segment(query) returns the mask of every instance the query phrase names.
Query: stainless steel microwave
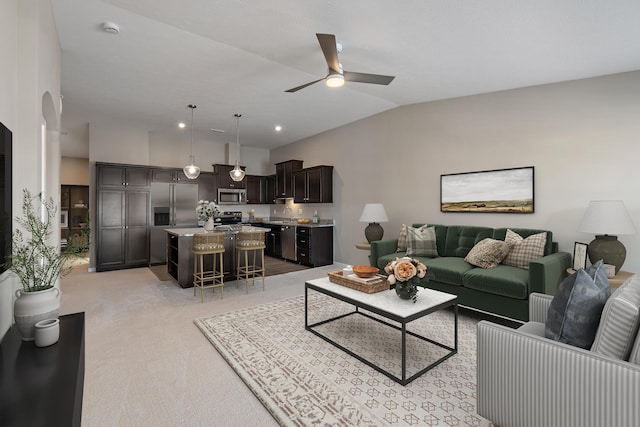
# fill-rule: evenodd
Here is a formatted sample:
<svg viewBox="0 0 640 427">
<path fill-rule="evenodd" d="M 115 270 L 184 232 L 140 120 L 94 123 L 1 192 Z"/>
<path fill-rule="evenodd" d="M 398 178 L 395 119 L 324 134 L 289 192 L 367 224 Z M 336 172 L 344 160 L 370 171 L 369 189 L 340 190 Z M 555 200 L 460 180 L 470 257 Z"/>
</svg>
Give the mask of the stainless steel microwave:
<svg viewBox="0 0 640 427">
<path fill-rule="evenodd" d="M 218 188 L 218 204 L 222 205 L 239 204 L 246 204 L 247 200 L 246 189 L 238 189 Z"/>
</svg>

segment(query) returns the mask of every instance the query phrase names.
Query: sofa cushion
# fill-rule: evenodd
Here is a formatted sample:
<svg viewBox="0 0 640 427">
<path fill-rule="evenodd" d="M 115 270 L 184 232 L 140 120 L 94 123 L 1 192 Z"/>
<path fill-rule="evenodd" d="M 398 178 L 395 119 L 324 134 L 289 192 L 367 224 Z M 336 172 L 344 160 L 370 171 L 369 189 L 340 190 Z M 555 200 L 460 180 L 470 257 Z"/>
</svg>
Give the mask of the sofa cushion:
<svg viewBox="0 0 640 427">
<path fill-rule="evenodd" d="M 462 258 L 454 257 L 440 257 L 436 258 L 414 257 L 426 265 L 427 266 L 430 280 L 453 285 L 461 286 L 463 282 L 462 277 L 468 271 L 474 268 L 474 267 L 466 262 Z"/>
<path fill-rule="evenodd" d="M 497 267 L 489 269 L 475 268 L 465 272 L 462 278 L 463 286 L 472 289 L 513 298 L 524 299 L 528 299 L 528 285 L 529 275 L 527 271 L 519 268 L 503 265 L 498 265 Z"/>
<path fill-rule="evenodd" d="M 561 342 L 587 349 L 593 344 L 604 305 L 609 297 L 611 292 L 602 261 L 598 261 L 587 270 L 581 269 L 563 280 L 559 286 L 558 290 L 551 303 L 548 311 L 545 330 L 545 337 Z"/>
<path fill-rule="evenodd" d="M 505 241 L 492 239 L 493 238 L 485 238 L 474 246 L 469 252 L 465 258 L 465 261 L 475 266 L 483 268 L 492 268 L 498 266 L 508 253 L 509 253 L 510 247 Z"/>
<path fill-rule="evenodd" d="M 627 360 L 634 344 L 640 322 L 640 278 L 633 276 L 615 291 L 607 301 L 604 307 L 595 339 L 591 348 L 592 352 L 622 360 Z"/>
<path fill-rule="evenodd" d="M 524 238 L 512 230 L 508 229 L 505 237 L 505 241 L 511 248 L 509 252 L 503 261 L 503 264 L 525 269 L 529 269 L 529 263 L 534 260 L 543 256 L 547 237 L 546 232 L 531 235 Z"/>
<path fill-rule="evenodd" d="M 435 231 L 434 227 L 418 228 L 410 227 L 406 227 L 407 235 L 407 256 L 436 257 L 438 256 Z"/>
<path fill-rule="evenodd" d="M 452 225 L 447 227 L 446 232 L 446 238 L 444 248 L 440 248 L 440 255 L 450 257 L 458 257 L 462 258 L 466 257 L 469 252 L 477 243 L 486 238 L 492 237 L 493 229 L 488 227 L 468 226 L 462 226 Z"/>
</svg>

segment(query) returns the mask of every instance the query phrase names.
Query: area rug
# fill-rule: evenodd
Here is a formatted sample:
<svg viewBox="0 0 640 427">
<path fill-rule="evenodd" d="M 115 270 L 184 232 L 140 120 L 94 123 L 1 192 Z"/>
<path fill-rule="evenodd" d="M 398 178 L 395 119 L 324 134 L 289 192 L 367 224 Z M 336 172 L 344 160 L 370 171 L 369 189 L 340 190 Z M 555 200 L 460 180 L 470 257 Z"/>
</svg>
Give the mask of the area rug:
<svg viewBox="0 0 640 427">
<path fill-rule="evenodd" d="M 472 315 L 459 313 L 458 353 L 406 386 L 402 386 L 304 329 L 304 295 L 193 321 L 280 424 L 284 426 L 311 426 L 346 425 L 363 426 L 400 425 L 452 426 L 492 426 L 490 422 L 480 417 L 475 411 L 476 395 L 476 325 L 479 319 Z M 360 315 L 353 315 L 322 325 L 322 333 L 391 371 L 399 370 L 400 352 L 400 332 Z M 453 312 L 444 310 L 410 323 L 408 329 L 447 345 L 453 345 Z M 317 293 L 309 292 L 309 319 L 311 323 L 351 311 L 351 306 Z M 418 340 L 408 340 L 407 363 L 415 372 L 440 356 L 435 348 Z"/>
</svg>

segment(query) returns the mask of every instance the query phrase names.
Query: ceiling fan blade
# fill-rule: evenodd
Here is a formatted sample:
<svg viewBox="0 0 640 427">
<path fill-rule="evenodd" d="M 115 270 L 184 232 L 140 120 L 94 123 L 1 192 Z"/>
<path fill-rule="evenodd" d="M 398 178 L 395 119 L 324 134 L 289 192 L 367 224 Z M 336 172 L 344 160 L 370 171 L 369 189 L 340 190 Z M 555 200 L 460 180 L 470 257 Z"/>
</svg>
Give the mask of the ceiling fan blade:
<svg viewBox="0 0 640 427">
<path fill-rule="evenodd" d="M 326 78 L 322 78 L 317 80 L 298 86 L 287 90 L 284 92 L 293 93 L 307 87 L 325 79 Z"/>
<path fill-rule="evenodd" d="M 335 35 L 331 34 L 325 34 L 317 33 L 316 35 L 326 60 L 329 69 L 334 72 L 339 73 L 340 71 Z"/>
<path fill-rule="evenodd" d="M 372 74 L 354 72 L 344 71 L 343 74 L 345 81 L 368 83 L 374 84 L 387 85 L 391 83 L 396 76 L 391 76 Z"/>
</svg>

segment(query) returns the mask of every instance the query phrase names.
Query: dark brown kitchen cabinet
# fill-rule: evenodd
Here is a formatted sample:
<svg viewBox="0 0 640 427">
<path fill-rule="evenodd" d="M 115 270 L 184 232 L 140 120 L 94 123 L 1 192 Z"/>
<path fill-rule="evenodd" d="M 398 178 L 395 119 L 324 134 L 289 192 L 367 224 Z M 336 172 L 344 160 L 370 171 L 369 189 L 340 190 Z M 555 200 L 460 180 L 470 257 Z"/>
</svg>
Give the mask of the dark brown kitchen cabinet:
<svg viewBox="0 0 640 427">
<path fill-rule="evenodd" d="M 253 175 L 246 175 L 245 178 L 246 182 L 247 198 L 247 204 L 259 204 L 266 203 L 265 182 L 265 177 L 261 176 Z"/>
<path fill-rule="evenodd" d="M 220 188 L 243 189 L 246 188 L 246 177 L 241 181 L 233 181 L 230 176 L 230 171 L 234 169 L 235 166 L 230 165 L 214 164 L 213 169 L 214 173 L 217 174 L 218 180 L 217 184 L 219 189 Z M 245 166 L 241 166 L 241 170 L 245 170 Z"/>
<path fill-rule="evenodd" d="M 149 169 L 145 167 L 140 167 L 123 165 L 105 164 L 97 164 L 97 183 L 98 187 L 140 188 L 149 188 Z"/>
<path fill-rule="evenodd" d="M 277 198 L 289 198 L 293 197 L 293 172 L 302 169 L 303 161 L 297 160 L 290 160 L 284 162 L 276 163 L 276 194 Z"/>
<path fill-rule="evenodd" d="M 197 180 L 198 184 L 198 199 L 212 202 L 217 203 L 217 175 L 211 172 L 201 172 Z"/>
<path fill-rule="evenodd" d="M 98 271 L 145 266 L 149 264 L 149 231 L 148 226 L 149 192 L 132 190 L 104 190 L 98 190 L 98 197 L 97 204 L 98 208 L 97 249 L 97 260 L 96 267 Z"/>
<path fill-rule="evenodd" d="M 333 263 L 333 227 L 310 227 L 296 226 L 296 241 L 297 261 L 302 264 L 313 267 L 328 265 Z"/>
<path fill-rule="evenodd" d="M 144 266 L 149 264 L 149 206 L 150 202 L 149 183 L 149 168 L 122 165 L 102 164 L 97 164 L 96 169 L 97 182 L 96 243 L 96 271 L 102 271 Z"/>
<path fill-rule="evenodd" d="M 157 168 L 153 168 L 151 171 L 151 180 L 154 182 L 166 182 L 170 183 L 183 182 L 188 182 L 195 183 L 199 181 L 199 177 L 193 180 L 187 178 L 182 169 Z"/>
<path fill-rule="evenodd" d="M 265 177 L 265 197 L 264 204 L 275 204 L 277 196 L 276 195 L 276 175 L 270 175 Z"/>
<path fill-rule="evenodd" d="M 333 167 L 323 165 L 304 169 L 294 172 L 294 203 L 332 203 L 332 185 Z"/>
</svg>

